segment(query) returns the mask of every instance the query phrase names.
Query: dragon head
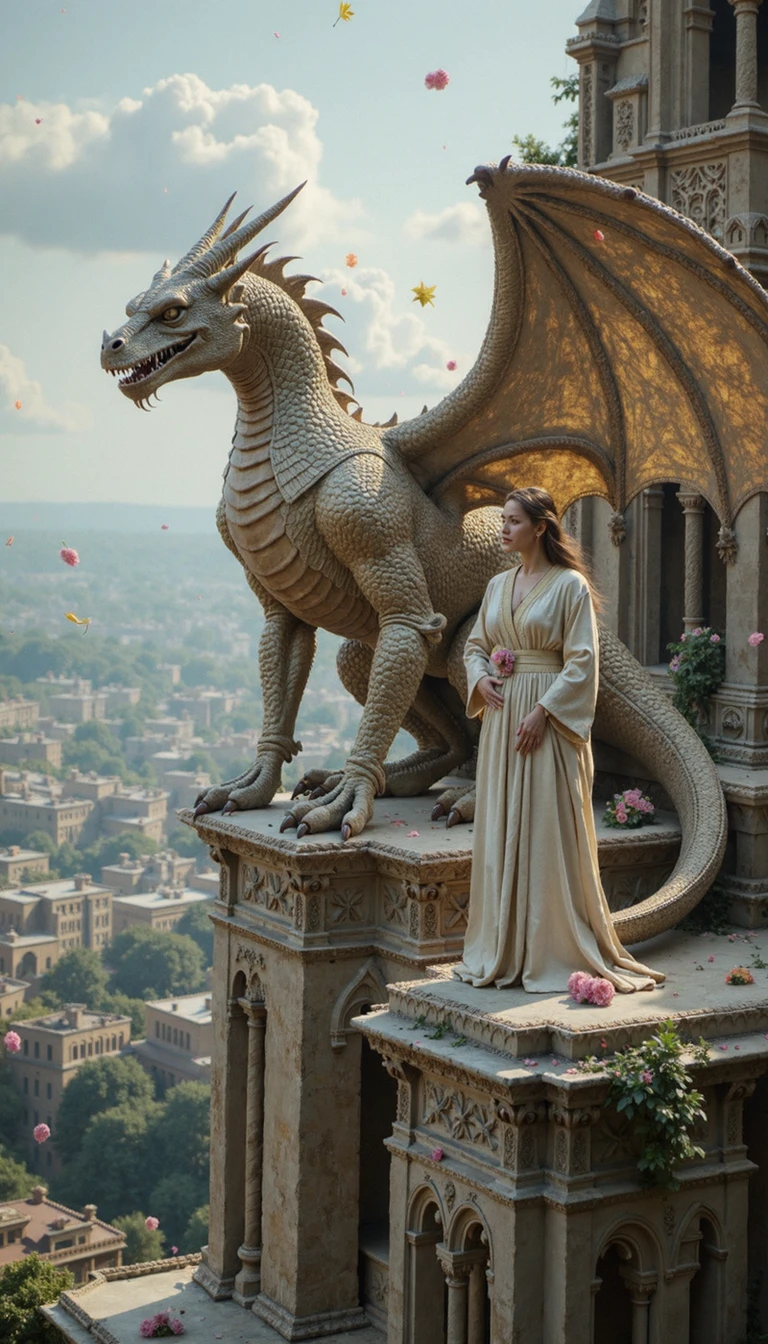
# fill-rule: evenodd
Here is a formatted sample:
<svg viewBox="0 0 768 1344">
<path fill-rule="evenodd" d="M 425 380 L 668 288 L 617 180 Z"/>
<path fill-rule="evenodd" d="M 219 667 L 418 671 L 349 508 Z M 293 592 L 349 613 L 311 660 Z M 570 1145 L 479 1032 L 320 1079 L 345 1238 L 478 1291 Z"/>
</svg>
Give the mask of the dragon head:
<svg viewBox="0 0 768 1344">
<path fill-rule="evenodd" d="M 228 366 L 239 356 L 249 329 L 241 317 L 245 307 L 238 302 L 237 283 L 266 249 L 262 247 L 240 261 L 237 253 L 286 208 L 301 189 L 302 184 L 260 216 L 244 224 L 246 210 L 222 232 L 233 195 L 201 239 L 172 269 L 168 260 L 154 276 L 148 289 L 135 297 L 126 307 L 127 321 L 110 334 L 104 331 L 101 352 L 101 368 L 119 378 L 119 389 L 138 406 L 146 409 L 147 399 L 166 383 Z"/>
</svg>

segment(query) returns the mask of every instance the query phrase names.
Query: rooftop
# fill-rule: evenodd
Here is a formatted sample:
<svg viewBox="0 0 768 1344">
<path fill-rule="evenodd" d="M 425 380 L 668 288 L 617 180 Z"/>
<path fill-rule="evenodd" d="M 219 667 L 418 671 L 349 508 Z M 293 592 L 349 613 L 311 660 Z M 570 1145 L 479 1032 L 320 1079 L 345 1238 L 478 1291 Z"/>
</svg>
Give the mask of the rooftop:
<svg viewBox="0 0 768 1344">
<path fill-rule="evenodd" d="M 121 1024 L 130 1023 L 130 1017 L 120 1014 L 104 1014 L 89 1011 L 81 1005 L 74 1004 L 50 1014 L 27 1019 L 17 1024 L 23 1030 L 29 1028 L 42 1029 L 64 1033 L 93 1029 Z"/>
<path fill-rule="evenodd" d="M 155 1009 L 171 1013 L 177 1018 L 192 1022 L 203 1023 L 208 1023 L 212 1021 L 211 1000 L 210 994 L 193 994 L 164 1000 L 147 1002 L 146 1006 Z"/>
<path fill-rule="evenodd" d="M 13 846 L 6 849 L 0 849 L 0 865 L 11 863 L 15 863 L 49 858 L 48 852 L 29 849 L 24 849 L 18 846 Z"/>
<path fill-rule="evenodd" d="M 48 1236 L 70 1230 L 82 1232 L 90 1228 L 92 1232 L 89 1244 L 80 1248 L 70 1247 L 53 1256 L 64 1263 L 80 1252 L 90 1254 L 94 1244 L 112 1243 L 115 1247 L 124 1245 L 125 1239 L 122 1232 L 95 1217 L 95 1206 L 89 1206 L 81 1213 L 47 1199 L 44 1187 L 38 1186 L 27 1200 L 15 1200 L 0 1204 L 0 1227 L 18 1225 L 23 1220 L 26 1224 L 21 1240 L 0 1248 L 0 1268 L 33 1252 L 38 1252 L 46 1259 L 48 1254 L 45 1242 Z"/>
<path fill-rule="evenodd" d="M 176 889 L 159 889 L 153 892 L 127 895 L 113 895 L 113 902 L 115 906 L 126 906 L 145 909 L 161 909 L 181 906 L 210 899 L 210 894 L 186 888 Z"/>
</svg>

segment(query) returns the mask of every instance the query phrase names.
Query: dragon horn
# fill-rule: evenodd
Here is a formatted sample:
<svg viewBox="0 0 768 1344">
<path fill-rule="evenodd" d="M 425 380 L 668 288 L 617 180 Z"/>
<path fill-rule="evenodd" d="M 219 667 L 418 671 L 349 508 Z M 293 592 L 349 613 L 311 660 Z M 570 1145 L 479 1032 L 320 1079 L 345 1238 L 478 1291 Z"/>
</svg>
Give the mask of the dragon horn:
<svg viewBox="0 0 768 1344">
<path fill-rule="evenodd" d="M 189 266 L 188 272 L 191 276 L 209 278 L 232 261 L 240 249 L 248 243 L 271 222 L 281 214 L 306 184 L 302 182 L 299 186 L 255 219 L 249 222 L 225 239 L 221 239 Z"/>
<path fill-rule="evenodd" d="M 274 244 L 268 243 L 261 247 L 255 252 L 250 254 L 244 259 L 238 261 L 208 278 L 207 288 L 220 295 L 227 293 L 244 273 L 249 270 L 255 260 L 270 248 Z"/>
<path fill-rule="evenodd" d="M 176 265 L 171 273 L 175 275 L 181 271 L 190 268 L 203 257 L 216 242 L 220 234 L 230 207 L 236 195 L 236 191 L 229 198 L 212 224 L 199 241 Z"/>
<path fill-rule="evenodd" d="M 158 270 L 153 278 L 152 287 L 169 278 L 172 273 L 171 268 L 170 260 L 166 258 L 161 268 Z"/>
</svg>

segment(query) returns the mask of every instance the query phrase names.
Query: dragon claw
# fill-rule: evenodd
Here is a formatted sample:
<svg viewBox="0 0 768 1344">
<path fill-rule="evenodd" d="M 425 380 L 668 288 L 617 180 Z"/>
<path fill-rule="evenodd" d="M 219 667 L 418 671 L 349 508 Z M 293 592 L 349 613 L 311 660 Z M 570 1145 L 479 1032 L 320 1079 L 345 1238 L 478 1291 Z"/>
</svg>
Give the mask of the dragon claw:
<svg viewBox="0 0 768 1344">
<path fill-rule="evenodd" d="M 296 828 L 297 823 L 295 817 L 290 813 L 282 820 L 279 830 L 281 834 L 288 830 Z"/>
<path fill-rule="evenodd" d="M 224 805 L 222 809 L 222 815 L 228 815 L 238 811 L 237 804 L 230 798 Z"/>
<path fill-rule="evenodd" d="M 351 838 L 352 834 L 351 827 L 346 823 L 341 826 L 341 837 L 343 842 L 347 841 Z"/>
<path fill-rule="evenodd" d="M 203 800 L 198 800 L 193 811 L 193 817 L 196 819 L 203 815 L 207 814 L 209 810 L 207 805 Z"/>
<path fill-rule="evenodd" d="M 291 795 L 292 800 L 294 800 L 305 794 L 309 786 L 305 778 L 301 778 L 298 782 Z"/>
<path fill-rule="evenodd" d="M 431 821 L 439 821 L 446 813 L 446 810 L 442 804 L 443 803 L 438 802 L 433 809 L 431 815 Z"/>
<path fill-rule="evenodd" d="M 297 838 L 300 839 L 306 835 L 310 833 L 310 828 L 306 823 L 302 822 L 298 827 L 297 832 Z"/>
<path fill-rule="evenodd" d="M 327 791 L 324 786 L 318 786 L 309 793 L 310 800 L 316 799 L 320 797 L 324 796 Z"/>
<path fill-rule="evenodd" d="M 446 824 L 447 828 L 450 828 L 458 824 L 463 820 L 460 812 L 457 808 L 453 807 L 450 812 Z"/>
</svg>

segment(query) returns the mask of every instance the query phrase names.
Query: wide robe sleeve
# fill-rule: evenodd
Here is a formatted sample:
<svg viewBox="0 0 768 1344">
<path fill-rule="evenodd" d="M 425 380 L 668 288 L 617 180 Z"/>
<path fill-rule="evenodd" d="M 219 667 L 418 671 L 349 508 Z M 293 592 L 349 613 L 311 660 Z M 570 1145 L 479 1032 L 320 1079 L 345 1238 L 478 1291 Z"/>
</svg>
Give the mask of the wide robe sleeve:
<svg viewBox="0 0 768 1344">
<path fill-rule="evenodd" d="M 463 655 L 467 673 L 467 697 L 466 710 L 468 717 L 476 717 L 481 714 L 485 707 L 485 703 L 477 690 L 478 683 L 484 677 L 492 674 L 492 666 L 489 660 L 496 642 L 489 633 L 489 599 L 495 584 L 498 580 L 498 576 L 489 583 L 473 628 L 466 642 Z"/>
<path fill-rule="evenodd" d="M 567 594 L 563 638 L 563 669 L 539 701 L 553 726 L 564 736 L 576 745 L 586 743 L 589 739 L 595 712 L 598 683 L 598 633 L 592 598 L 585 584 L 580 590 L 576 588 Z"/>
</svg>

